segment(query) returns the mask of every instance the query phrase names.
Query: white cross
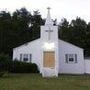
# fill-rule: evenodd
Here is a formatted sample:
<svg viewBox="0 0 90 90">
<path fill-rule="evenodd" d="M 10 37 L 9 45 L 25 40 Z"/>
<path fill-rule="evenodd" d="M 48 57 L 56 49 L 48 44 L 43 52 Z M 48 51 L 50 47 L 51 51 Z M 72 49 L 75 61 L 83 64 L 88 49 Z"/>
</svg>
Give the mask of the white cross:
<svg viewBox="0 0 90 90">
<path fill-rule="evenodd" d="M 51 38 L 51 32 L 52 32 L 54 31 L 49 28 L 50 29 L 45 31 L 48 32 L 48 40 L 52 39 Z"/>
<path fill-rule="evenodd" d="M 48 9 L 49 12 L 51 8 L 50 7 L 46 8 Z"/>
</svg>

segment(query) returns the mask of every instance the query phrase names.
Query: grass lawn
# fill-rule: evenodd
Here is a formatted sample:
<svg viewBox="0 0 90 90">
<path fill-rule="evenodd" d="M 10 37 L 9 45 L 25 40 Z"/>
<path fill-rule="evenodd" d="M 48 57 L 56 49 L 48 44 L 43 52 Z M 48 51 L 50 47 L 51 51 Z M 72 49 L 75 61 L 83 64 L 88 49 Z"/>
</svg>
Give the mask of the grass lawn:
<svg viewBox="0 0 90 90">
<path fill-rule="evenodd" d="M 77 75 L 79 76 L 71 75 L 59 75 L 59 77 L 57 78 L 53 77 L 55 78 L 42 78 L 41 75 L 37 74 L 7 74 L 9 75 L 5 75 L 5 76 L 0 78 L 0 90 L 90 90 L 90 75 L 79 75 L 81 76 Z"/>
</svg>

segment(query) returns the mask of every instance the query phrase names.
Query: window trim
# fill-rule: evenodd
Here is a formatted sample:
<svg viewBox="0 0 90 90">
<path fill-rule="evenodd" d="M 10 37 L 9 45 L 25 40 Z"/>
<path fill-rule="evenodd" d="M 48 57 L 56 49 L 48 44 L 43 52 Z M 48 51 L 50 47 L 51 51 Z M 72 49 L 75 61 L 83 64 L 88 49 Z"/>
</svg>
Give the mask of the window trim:
<svg viewBox="0 0 90 90">
<path fill-rule="evenodd" d="M 29 54 L 29 62 L 32 62 L 32 54 Z"/>
<path fill-rule="evenodd" d="M 20 61 L 27 62 L 32 62 L 32 54 L 30 53 L 31 54 L 23 53 L 22 53 L 18 56 L 20 57 Z M 29 59 L 25 61 L 24 59 L 26 58 Z"/>
<path fill-rule="evenodd" d="M 65 54 L 65 63 L 72 64 L 78 63 L 77 60 L 77 54 Z M 75 59 L 72 61 L 68 60 L 71 58 Z"/>
</svg>

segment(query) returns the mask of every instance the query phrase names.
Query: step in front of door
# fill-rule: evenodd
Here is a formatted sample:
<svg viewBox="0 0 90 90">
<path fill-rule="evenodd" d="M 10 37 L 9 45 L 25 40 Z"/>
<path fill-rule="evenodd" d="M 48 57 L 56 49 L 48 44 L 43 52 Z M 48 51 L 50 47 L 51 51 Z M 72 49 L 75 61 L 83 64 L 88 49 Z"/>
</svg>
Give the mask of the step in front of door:
<svg viewBox="0 0 90 90">
<path fill-rule="evenodd" d="M 44 76 L 42 77 L 52 77 L 57 76 L 57 73 L 55 73 L 55 69 L 51 68 L 44 68 L 43 71 L 42 75 Z"/>
</svg>

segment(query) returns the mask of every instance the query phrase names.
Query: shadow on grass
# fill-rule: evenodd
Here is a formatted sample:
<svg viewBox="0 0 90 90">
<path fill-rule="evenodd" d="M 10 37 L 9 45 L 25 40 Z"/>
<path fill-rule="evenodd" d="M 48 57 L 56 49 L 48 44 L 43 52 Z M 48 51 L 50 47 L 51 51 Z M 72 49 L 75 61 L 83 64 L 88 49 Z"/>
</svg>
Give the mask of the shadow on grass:
<svg viewBox="0 0 90 90">
<path fill-rule="evenodd" d="M 6 73 L 0 78 L 11 78 L 9 79 L 13 78 L 17 78 L 28 77 L 28 76 L 33 77 L 42 77 L 41 74 L 31 73 Z"/>
<path fill-rule="evenodd" d="M 41 74 L 31 73 L 11 73 L 5 72 L 7 73 L 3 73 L 5 74 L 1 77 L 0 78 L 17 78 L 28 77 L 32 78 L 30 77 L 35 78 L 37 78 L 37 76 L 40 80 L 40 78 L 43 79 L 67 79 L 71 78 L 82 79 L 88 79 L 86 78 L 90 79 L 90 74 L 82 74 L 84 75 L 78 74 L 79 75 L 71 74 L 59 74 L 59 76 L 57 77 L 42 77 L 42 75 Z"/>
</svg>

